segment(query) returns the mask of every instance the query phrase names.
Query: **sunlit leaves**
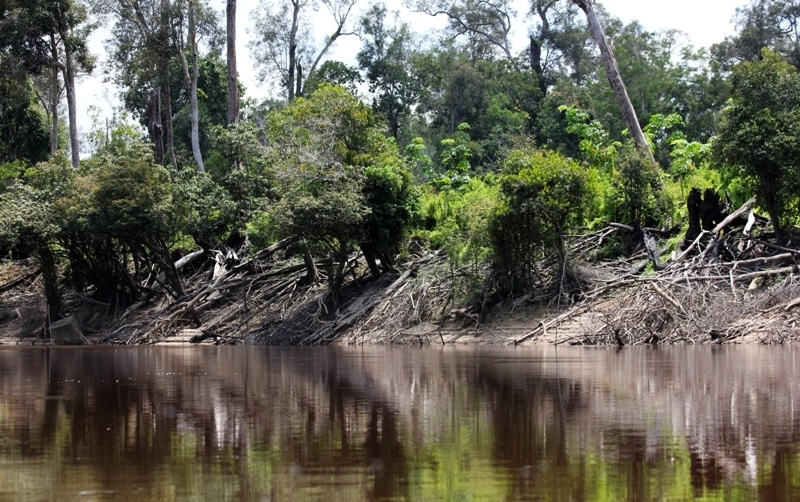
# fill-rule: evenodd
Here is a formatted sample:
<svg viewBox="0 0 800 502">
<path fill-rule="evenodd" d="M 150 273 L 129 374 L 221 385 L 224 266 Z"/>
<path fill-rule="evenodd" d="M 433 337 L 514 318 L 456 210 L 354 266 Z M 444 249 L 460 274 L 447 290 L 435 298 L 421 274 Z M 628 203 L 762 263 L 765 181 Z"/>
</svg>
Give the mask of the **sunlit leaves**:
<svg viewBox="0 0 800 502">
<path fill-rule="evenodd" d="M 783 228 L 797 215 L 800 180 L 800 76 L 795 68 L 767 49 L 763 49 L 761 61 L 743 63 L 735 66 L 731 80 L 732 96 L 729 106 L 722 113 L 719 136 L 714 143 L 714 153 L 718 162 L 728 164 L 740 172 L 743 177 L 758 179 L 757 192 L 760 196 L 760 202 L 770 214 L 776 232 L 782 237 Z"/>
</svg>

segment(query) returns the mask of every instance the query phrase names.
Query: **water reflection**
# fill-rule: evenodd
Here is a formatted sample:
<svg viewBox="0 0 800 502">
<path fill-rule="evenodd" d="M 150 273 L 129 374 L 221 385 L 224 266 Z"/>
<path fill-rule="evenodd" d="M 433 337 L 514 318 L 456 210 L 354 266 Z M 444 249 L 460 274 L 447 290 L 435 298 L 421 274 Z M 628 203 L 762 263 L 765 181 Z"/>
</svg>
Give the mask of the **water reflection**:
<svg viewBox="0 0 800 502">
<path fill-rule="evenodd" d="M 288 349 L 241 347 L 187 348 L 153 347 L 141 348 L 0 349 L 0 500 L 80 499 L 203 500 L 573 500 L 800 499 L 800 425 L 794 413 L 798 379 L 796 348 L 688 348 L 624 350 L 592 349 L 470 349 L 358 348 Z"/>
</svg>

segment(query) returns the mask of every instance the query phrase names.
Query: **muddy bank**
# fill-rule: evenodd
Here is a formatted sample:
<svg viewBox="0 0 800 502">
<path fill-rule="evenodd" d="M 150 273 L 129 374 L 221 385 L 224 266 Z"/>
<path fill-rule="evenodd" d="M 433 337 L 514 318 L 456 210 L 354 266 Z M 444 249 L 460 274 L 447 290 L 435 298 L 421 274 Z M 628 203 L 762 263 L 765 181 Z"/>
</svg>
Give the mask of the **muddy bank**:
<svg viewBox="0 0 800 502">
<path fill-rule="evenodd" d="M 612 227 L 572 240 L 573 272 L 581 289 L 549 298 L 531 295 L 510 300 L 480 304 L 466 304 L 459 296 L 454 283 L 460 271 L 453 270 L 444 251 L 421 250 L 406 257 L 395 269 L 375 278 L 359 256 L 353 256 L 336 308 L 325 280 L 309 280 L 307 263 L 287 245 L 278 244 L 232 264 L 198 253 L 181 265 L 181 276 L 187 294 L 177 299 L 155 288 L 134 305 L 119 309 L 84 293 L 66 292 L 67 328 L 45 335 L 47 322 L 41 280 L 33 263 L 23 262 L 4 266 L 0 280 L 0 343 L 55 343 L 69 335 L 93 344 L 247 344 L 270 345 L 372 344 L 557 344 L 590 345 L 786 343 L 800 342 L 800 282 L 796 262 L 799 250 L 732 233 L 710 238 L 670 257 L 658 270 L 649 269 L 647 250 L 617 260 L 599 260 L 596 251 L 621 228 Z"/>
</svg>

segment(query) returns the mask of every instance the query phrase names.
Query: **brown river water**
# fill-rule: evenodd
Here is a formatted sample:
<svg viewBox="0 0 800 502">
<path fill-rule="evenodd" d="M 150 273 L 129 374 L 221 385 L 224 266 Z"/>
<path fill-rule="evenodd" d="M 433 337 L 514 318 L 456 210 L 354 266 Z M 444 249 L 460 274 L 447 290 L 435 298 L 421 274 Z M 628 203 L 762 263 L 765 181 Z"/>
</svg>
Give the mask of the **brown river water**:
<svg viewBox="0 0 800 502">
<path fill-rule="evenodd" d="M 538 348 L 368 348 L 158 347 L 34 348 L 0 347 L 0 500 L 158 500 L 353 501 L 372 500 L 459 501 L 534 500 L 800 500 L 800 347 L 693 347 L 618 349 Z"/>
</svg>

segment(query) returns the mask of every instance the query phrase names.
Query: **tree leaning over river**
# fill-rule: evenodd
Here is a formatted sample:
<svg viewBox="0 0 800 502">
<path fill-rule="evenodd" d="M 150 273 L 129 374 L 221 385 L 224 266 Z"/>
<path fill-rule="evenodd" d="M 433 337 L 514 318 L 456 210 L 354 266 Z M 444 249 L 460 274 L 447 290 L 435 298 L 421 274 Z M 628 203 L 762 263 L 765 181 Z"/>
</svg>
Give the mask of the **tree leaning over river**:
<svg viewBox="0 0 800 502">
<path fill-rule="evenodd" d="M 584 12 L 588 21 L 589 28 L 600 50 L 603 59 L 608 80 L 626 125 L 636 147 L 655 162 L 650 147 L 647 142 L 619 71 L 618 65 L 596 13 L 591 0 L 573 0 Z"/>
</svg>

